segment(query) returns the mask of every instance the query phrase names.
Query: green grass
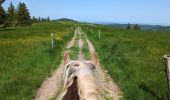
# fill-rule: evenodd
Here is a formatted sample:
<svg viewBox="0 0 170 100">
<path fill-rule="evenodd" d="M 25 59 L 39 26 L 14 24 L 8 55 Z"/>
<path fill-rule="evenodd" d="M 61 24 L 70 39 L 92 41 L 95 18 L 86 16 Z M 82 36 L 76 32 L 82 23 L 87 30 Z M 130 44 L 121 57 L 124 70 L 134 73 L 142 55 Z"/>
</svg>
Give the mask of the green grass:
<svg viewBox="0 0 170 100">
<path fill-rule="evenodd" d="M 32 26 L 24 27 L 9 28 L 4 30 L 5 29 L 0 29 L 0 63 L 1 61 L 0 68 L 0 99 L 3 100 L 28 100 L 32 99 L 35 95 L 37 90 L 40 86 L 44 79 L 49 76 L 52 71 L 57 68 L 57 67 L 60 63 L 62 55 L 63 49 L 64 49 L 67 42 L 71 39 L 73 35 L 73 31 L 69 30 L 68 29 L 75 24 L 71 23 L 67 23 L 54 21 L 52 22 L 33 24 Z M 51 41 L 50 34 L 51 32 L 55 34 L 55 44 L 56 44 L 54 49 L 51 49 Z M 68 32 L 68 37 L 67 35 Z"/>
<path fill-rule="evenodd" d="M 167 84 L 165 68 L 163 59 L 163 55 L 169 53 L 170 49 L 170 34 L 161 32 L 147 32 L 118 29 L 115 29 L 110 27 L 95 25 L 97 26 L 87 26 L 82 23 L 82 27 L 87 34 L 88 37 L 93 43 L 99 56 L 101 65 L 107 70 L 109 74 L 115 81 L 119 86 L 123 94 L 122 100 L 155 100 L 159 99 L 164 100 L 168 100 L 167 95 L 168 88 Z M 59 65 L 62 58 L 62 53 L 68 41 L 72 38 L 74 30 L 70 30 L 71 26 L 75 28 L 79 24 L 71 22 L 59 21 L 55 21 L 51 22 L 34 24 L 32 26 L 24 27 L 20 27 L 4 29 L 0 29 L 0 92 L 0 100 L 29 100 L 33 98 L 37 90 L 40 86 L 44 79 Z M 77 36 L 75 46 L 71 48 L 71 59 L 76 59 L 79 51 L 78 46 L 78 41 L 79 37 Z M 50 33 L 55 33 L 55 48 L 51 50 L 51 44 Z M 83 50 L 83 53 L 87 59 L 88 58 L 87 45 L 83 45 L 86 50 Z M 101 40 L 98 39 L 98 29 L 102 30 L 101 31 Z M 92 33 L 90 32 L 92 28 Z"/>
<path fill-rule="evenodd" d="M 74 44 L 76 45 L 71 48 L 70 49 L 70 56 L 71 60 L 77 60 L 79 51 L 79 49 L 77 45 L 78 41 L 75 41 L 76 44 Z"/>
<path fill-rule="evenodd" d="M 90 60 L 90 52 L 89 51 L 87 42 L 85 42 L 82 50 L 84 57 L 85 60 Z"/>
<path fill-rule="evenodd" d="M 79 51 L 78 43 L 79 37 L 77 33 L 75 40 L 74 46 L 69 49 L 70 53 L 70 56 L 71 60 L 77 60 Z"/>
<path fill-rule="evenodd" d="M 119 86 L 122 92 L 123 92 L 123 96 L 122 99 L 125 100 L 168 100 L 168 94 L 167 96 L 168 88 L 166 77 L 165 66 L 163 59 L 163 55 L 169 53 L 170 49 L 170 34 L 168 33 L 158 32 L 136 31 L 131 30 L 115 29 L 110 27 L 102 26 L 89 26 L 88 31 L 85 27 L 84 29 L 87 34 L 89 39 L 94 43 L 96 50 L 99 56 L 101 65 L 106 69 L 107 69 L 110 75 L 116 82 Z M 102 30 L 101 31 L 101 38 L 99 41 L 98 36 L 98 29 Z M 90 29 L 94 30 L 91 34 Z"/>
<path fill-rule="evenodd" d="M 87 44 L 86 37 L 88 37 L 84 34 L 81 34 L 81 38 L 84 42 L 82 50 L 83 54 L 85 60 L 90 60 L 90 52 L 88 46 L 88 42 Z M 81 31 L 83 32 L 82 29 Z"/>
</svg>

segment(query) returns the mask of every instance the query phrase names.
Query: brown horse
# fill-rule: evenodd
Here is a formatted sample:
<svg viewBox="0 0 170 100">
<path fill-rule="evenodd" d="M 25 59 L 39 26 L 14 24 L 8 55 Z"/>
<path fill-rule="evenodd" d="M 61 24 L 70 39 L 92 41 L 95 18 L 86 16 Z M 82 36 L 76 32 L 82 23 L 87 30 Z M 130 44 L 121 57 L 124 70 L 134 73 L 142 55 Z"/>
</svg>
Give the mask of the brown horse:
<svg viewBox="0 0 170 100">
<path fill-rule="evenodd" d="M 96 59 L 95 60 L 91 61 L 74 61 L 70 60 L 69 53 L 66 53 L 64 57 L 65 64 L 64 75 L 63 74 L 64 82 L 64 88 L 62 93 L 60 97 L 60 100 L 103 100 L 100 89 L 98 83 L 96 79 L 96 69 L 95 71 L 97 61 L 96 58 L 96 55 L 92 56 Z"/>
</svg>

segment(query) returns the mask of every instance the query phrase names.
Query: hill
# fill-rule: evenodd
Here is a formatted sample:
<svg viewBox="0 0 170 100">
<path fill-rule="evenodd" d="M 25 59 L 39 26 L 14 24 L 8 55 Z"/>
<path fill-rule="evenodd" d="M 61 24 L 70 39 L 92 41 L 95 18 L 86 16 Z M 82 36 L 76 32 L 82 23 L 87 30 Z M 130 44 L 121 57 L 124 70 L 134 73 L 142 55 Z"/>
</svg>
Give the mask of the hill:
<svg viewBox="0 0 170 100">
<path fill-rule="evenodd" d="M 75 22 L 79 22 L 71 19 L 66 18 L 62 18 L 55 21 L 64 21 Z"/>
<path fill-rule="evenodd" d="M 170 32 L 170 26 L 166 26 L 156 25 L 140 25 L 141 30 L 146 31 L 159 31 Z M 127 25 L 128 24 L 107 24 L 105 25 L 111 26 L 117 28 L 121 28 L 126 29 Z M 135 24 L 131 24 L 132 28 L 134 25 Z"/>
</svg>

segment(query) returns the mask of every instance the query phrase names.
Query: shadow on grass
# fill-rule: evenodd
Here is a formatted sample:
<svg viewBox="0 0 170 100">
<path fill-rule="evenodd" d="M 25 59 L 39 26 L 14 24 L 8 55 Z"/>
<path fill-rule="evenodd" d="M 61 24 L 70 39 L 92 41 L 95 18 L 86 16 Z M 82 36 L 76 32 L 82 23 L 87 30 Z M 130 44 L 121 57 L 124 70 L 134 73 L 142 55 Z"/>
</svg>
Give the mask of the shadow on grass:
<svg viewBox="0 0 170 100">
<path fill-rule="evenodd" d="M 144 91 L 148 93 L 154 97 L 158 100 L 164 100 L 164 98 L 160 95 L 159 95 L 154 91 L 149 88 L 146 84 L 142 83 L 138 86 L 138 88 L 143 90 Z"/>
</svg>

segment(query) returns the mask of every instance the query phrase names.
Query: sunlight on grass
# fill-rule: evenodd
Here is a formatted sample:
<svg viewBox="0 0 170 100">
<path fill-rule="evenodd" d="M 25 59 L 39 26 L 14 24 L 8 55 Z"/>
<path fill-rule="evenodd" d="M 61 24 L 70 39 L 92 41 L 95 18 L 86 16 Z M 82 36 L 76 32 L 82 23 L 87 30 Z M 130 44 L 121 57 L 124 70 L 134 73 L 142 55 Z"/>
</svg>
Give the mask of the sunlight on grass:
<svg viewBox="0 0 170 100">
<path fill-rule="evenodd" d="M 108 70 L 108 72 L 115 81 L 116 81 L 123 93 L 123 100 L 145 100 L 149 98 L 149 100 L 153 100 L 157 99 L 168 100 L 167 95 L 168 88 L 167 84 L 165 68 L 163 60 L 163 55 L 168 53 L 170 49 L 170 42 L 169 37 L 170 39 L 170 35 L 169 33 L 159 32 L 147 32 L 119 29 L 115 29 L 110 27 L 102 26 L 98 26 L 94 27 L 90 26 L 86 26 L 90 28 L 88 29 L 84 28 L 87 34 L 89 39 L 93 42 L 96 48 L 98 55 L 99 53 L 100 62 L 104 68 Z M 98 29 L 101 29 L 101 38 L 99 41 L 98 36 Z M 93 29 L 93 33 L 91 33 L 90 29 Z"/>
<path fill-rule="evenodd" d="M 71 27 L 71 24 L 63 24 L 53 21 L 55 22 L 41 23 L 32 25 L 34 26 L 22 27 L 17 27 L 12 29 L 0 31 L 0 63 L 1 61 L 0 68 L 0 98 L 3 100 L 28 100 L 32 99 L 35 95 L 37 90 L 40 86 L 44 79 L 48 76 L 49 76 L 52 71 L 57 68 L 57 65 L 59 65 L 62 57 L 62 55 L 61 55 L 66 44 L 72 37 L 73 35 L 73 31 L 69 30 L 69 31 L 64 30 Z M 53 50 L 51 47 L 51 40 L 50 33 L 52 32 L 56 32 L 55 35 L 55 47 Z M 69 35 L 67 36 L 66 31 Z"/>
</svg>

